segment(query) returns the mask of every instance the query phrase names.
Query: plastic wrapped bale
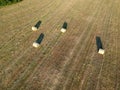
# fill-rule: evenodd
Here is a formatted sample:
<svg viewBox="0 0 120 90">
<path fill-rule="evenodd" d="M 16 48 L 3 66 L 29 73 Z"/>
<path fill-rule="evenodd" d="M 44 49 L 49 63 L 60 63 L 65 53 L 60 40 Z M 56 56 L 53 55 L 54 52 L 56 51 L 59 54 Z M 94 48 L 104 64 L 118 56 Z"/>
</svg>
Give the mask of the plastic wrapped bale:
<svg viewBox="0 0 120 90">
<path fill-rule="evenodd" d="M 37 31 L 41 24 L 41 21 L 38 21 L 35 26 L 32 27 L 33 32 L 34 31 Z"/>
<path fill-rule="evenodd" d="M 103 49 L 99 49 L 98 53 L 103 55 L 105 52 L 105 50 Z"/>
<path fill-rule="evenodd" d="M 101 41 L 100 37 L 97 36 L 96 39 L 97 50 L 99 54 L 104 54 L 105 51 L 104 50 L 102 45 L 102 41 Z"/>
<path fill-rule="evenodd" d="M 64 23 L 61 30 L 62 33 L 65 33 L 67 29 L 67 22 L 64 22 Z"/>
<path fill-rule="evenodd" d="M 35 40 L 37 41 L 33 43 L 33 47 L 37 47 L 35 48 L 39 47 L 44 37 L 44 35 L 45 34 L 41 33 L 37 40 Z"/>
<path fill-rule="evenodd" d="M 37 48 L 41 45 L 39 43 L 35 42 L 33 43 L 33 47 Z"/>
</svg>

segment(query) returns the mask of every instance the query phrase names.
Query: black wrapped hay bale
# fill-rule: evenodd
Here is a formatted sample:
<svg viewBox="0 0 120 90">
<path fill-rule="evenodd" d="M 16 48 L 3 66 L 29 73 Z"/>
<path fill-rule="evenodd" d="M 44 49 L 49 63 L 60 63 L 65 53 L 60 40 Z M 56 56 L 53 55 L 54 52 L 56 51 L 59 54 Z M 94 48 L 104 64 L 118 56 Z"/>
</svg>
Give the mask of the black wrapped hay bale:
<svg viewBox="0 0 120 90">
<path fill-rule="evenodd" d="M 44 37 L 44 35 L 45 34 L 41 33 L 37 40 L 33 43 L 33 47 L 37 48 L 38 47 L 39 47 Z"/>
<path fill-rule="evenodd" d="M 39 21 L 36 23 L 37 24 L 33 26 L 32 29 L 33 31 L 37 31 L 40 26 L 40 24 L 43 22 Z"/>
<path fill-rule="evenodd" d="M 103 48 L 102 43 L 100 37 L 96 36 L 96 40 L 97 50 L 99 54 L 104 54 L 105 50 Z"/>
<path fill-rule="evenodd" d="M 64 23 L 61 30 L 62 33 L 65 33 L 67 29 L 67 22 L 64 22 Z"/>
</svg>

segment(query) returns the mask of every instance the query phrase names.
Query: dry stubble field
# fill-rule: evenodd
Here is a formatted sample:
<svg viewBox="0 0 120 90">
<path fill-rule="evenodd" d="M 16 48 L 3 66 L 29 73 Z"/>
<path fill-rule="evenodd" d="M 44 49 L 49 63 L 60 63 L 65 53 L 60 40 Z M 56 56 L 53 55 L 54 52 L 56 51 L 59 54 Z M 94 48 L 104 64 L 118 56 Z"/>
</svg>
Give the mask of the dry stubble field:
<svg viewBox="0 0 120 90">
<path fill-rule="evenodd" d="M 120 0 L 25 0 L 20 3 L 5 7 L 0 9 L 0 70 L 0 90 L 120 90 L 120 30 L 119 32 L 120 24 Z M 105 50 L 105 54 L 103 56 L 97 53 L 96 44 L 95 40 L 96 36 L 100 36 L 102 40 Z M 37 39 L 41 32 L 45 36 L 39 48 L 32 47 L 32 43 Z M 31 28 L 38 20 L 42 21 L 39 31 L 35 32 L 32 31 Z M 66 21 L 68 25 L 67 32 L 63 34 L 60 30 L 62 26 L 65 21 Z"/>
</svg>

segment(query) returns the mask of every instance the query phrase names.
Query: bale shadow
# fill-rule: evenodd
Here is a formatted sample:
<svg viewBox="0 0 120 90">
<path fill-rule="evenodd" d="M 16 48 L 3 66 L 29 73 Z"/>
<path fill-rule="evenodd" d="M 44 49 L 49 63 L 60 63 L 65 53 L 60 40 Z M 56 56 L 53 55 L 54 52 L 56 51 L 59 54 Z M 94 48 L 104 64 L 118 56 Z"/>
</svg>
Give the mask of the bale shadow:
<svg viewBox="0 0 120 90">
<path fill-rule="evenodd" d="M 40 26 L 42 22 L 43 21 L 38 21 L 34 27 L 36 27 L 38 29 Z"/>
<path fill-rule="evenodd" d="M 64 22 L 63 26 L 62 27 L 62 28 L 67 29 L 68 24 L 66 23 L 68 22 Z"/>
<path fill-rule="evenodd" d="M 103 49 L 101 38 L 98 36 L 96 36 L 96 39 L 97 51 L 99 51 L 99 49 Z"/>
<path fill-rule="evenodd" d="M 41 43 L 44 38 L 44 34 L 42 32 L 36 41 L 38 44 L 42 44 Z"/>
</svg>

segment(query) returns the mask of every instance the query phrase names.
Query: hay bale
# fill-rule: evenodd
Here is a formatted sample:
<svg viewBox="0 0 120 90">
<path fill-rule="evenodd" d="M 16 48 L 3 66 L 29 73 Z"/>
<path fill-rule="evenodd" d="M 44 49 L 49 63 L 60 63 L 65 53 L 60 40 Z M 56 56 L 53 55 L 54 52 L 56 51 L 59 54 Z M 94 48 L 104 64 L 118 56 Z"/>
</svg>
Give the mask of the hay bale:
<svg viewBox="0 0 120 90">
<path fill-rule="evenodd" d="M 103 55 L 105 51 L 104 50 L 102 44 L 101 38 L 98 36 L 96 36 L 96 41 L 97 49 L 98 53 Z"/>
<path fill-rule="evenodd" d="M 65 33 L 67 29 L 67 22 L 64 22 L 61 30 L 62 33 Z"/>
<path fill-rule="evenodd" d="M 105 53 L 104 49 L 99 49 L 98 53 L 103 55 Z"/>
<path fill-rule="evenodd" d="M 41 45 L 39 43 L 35 42 L 33 43 L 33 47 L 37 48 Z"/>
<path fill-rule="evenodd" d="M 42 22 L 43 21 L 38 21 L 32 28 L 33 31 L 37 31 L 40 26 Z"/>
<path fill-rule="evenodd" d="M 32 29 L 33 31 L 37 31 L 38 30 L 37 27 L 33 26 Z"/>
<path fill-rule="evenodd" d="M 67 32 L 66 31 L 66 29 L 62 28 L 61 31 L 63 33 Z"/>
<path fill-rule="evenodd" d="M 44 35 L 45 34 L 41 33 L 37 40 L 33 43 L 33 47 L 37 48 L 38 47 L 39 47 L 44 37 Z"/>
</svg>

